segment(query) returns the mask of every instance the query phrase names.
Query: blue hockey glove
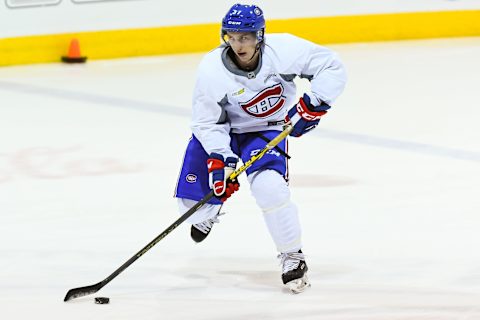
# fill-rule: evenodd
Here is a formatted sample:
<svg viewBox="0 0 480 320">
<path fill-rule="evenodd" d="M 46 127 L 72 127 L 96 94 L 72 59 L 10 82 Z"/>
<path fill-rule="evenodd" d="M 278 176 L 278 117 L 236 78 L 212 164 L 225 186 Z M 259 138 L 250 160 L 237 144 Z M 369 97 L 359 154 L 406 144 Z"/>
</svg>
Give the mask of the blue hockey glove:
<svg viewBox="0 0 480 320">
<path fill-rule="evenodd" d="M 299 102 L 289 110 L 288 115 L 286 120 L 291 122 L 293 126 L 293 129 L 289 136 L 299 137 L 311 130 L 315 128 L 318 124 L 322 116 L 326 114 L 328 109 L 330 109 L 329 105 L 323 102 L 318 106 L 314 106 L 311 102 L 310 98 L 306 93 L 299 100 Z"/>
<path fill-rule="evenodd" d="M 236 191 L 238 190 L 240 185 L 237 179 L 232 180 L 228 179 L 230 175 L 234 172 L 238 159 L 234 157 L 228 157 L 224 160 L 223 156 L 219 154 L 215 153 L 211 153 L 210 157 L 207 161 L 207 165 L 209 174 L 209 182 L 210 186 L 213 190 L 216 197 L 220 198 L 221 201 L 224 202 Z"/>
</svg>

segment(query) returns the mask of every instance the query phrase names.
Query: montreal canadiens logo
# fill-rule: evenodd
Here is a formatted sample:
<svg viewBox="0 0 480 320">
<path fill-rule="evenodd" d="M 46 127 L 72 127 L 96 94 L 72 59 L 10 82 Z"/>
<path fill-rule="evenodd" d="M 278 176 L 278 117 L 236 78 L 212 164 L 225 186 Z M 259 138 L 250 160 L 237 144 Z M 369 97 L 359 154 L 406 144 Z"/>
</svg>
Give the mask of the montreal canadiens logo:
<svg viewBox="0 0 480 320">
<path fill-rule="evenodd" d="M 193 174 L 188 174 L 186 177 L 186 181 L 189 183 L 195 183 L 197 180 L 197 176 Z"/>
<path fill-rule="evenodd" d="M 283 95 L 284 89 L 281 83 L 265 89 L 256 95 L 255 97 L 248 101 L 240 104 L 243 110 L 250 115 L 255 117 L 262 118 L 269 116 L 275 113 L 281 109 L 285 103 L 286 99 Z"/>
</svg>

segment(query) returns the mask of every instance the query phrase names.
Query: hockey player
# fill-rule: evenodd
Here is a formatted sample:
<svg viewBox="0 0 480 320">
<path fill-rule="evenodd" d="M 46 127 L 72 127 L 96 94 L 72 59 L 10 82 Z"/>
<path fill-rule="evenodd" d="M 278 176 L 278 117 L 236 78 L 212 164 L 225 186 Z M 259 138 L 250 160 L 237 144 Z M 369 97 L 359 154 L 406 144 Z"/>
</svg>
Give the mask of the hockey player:
<svg viewBox="0 0 480 320">
<path fill-rule="evenodd" d="M 265 146 L 266 141 L 273 139 L 288 121 L 294 126 L 290 136 L 299 137 L 316 127 L 345 86 L 346 78 L 344 67 L 335 53 L 326 48 L 289 34 L 265 34 L 265 22 L 262 10 L 258 6 L 235 4 L 222 20 L 221 35 L 224 43 L 207 54 L 200 63 L 193 95 L 192 136 L 187 147 L 175 193 L 182 214 L 213 189 L 216 197 L 190 217 L 192 239 L 197 242 L 203 241 L 211 231 L 214 223 L 219 222 L 218 218 L 222 204 L 239 186 L 238 182 L 227 179 L 234 170 L 239 158 L 244 162 Z M 295 204 L 291 201 L 287 177 L 286 141 L 282 141 L 277 147 L 247 169 L 247 176 L 252 194 L 263 213 L 264 219 L 278 251 L 282 266 L 282 281 L 295 293 L 301 292 L 310 285 L 306 273 L 308 269 L 302 252 L 301 229 Z M 309 79 L 311 83 L 311 90 L 296 101 L 296 87 L 293 80 L 297 76 Z"/>
</svg>

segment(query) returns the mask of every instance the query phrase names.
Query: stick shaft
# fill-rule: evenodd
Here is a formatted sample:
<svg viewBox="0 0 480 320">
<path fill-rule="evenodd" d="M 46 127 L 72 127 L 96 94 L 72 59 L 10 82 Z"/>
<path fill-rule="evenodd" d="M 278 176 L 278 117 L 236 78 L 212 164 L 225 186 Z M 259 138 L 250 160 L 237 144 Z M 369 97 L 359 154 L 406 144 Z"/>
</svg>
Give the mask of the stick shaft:
<svg viewBox="0 0 480 320">
<path fill-rule="evenodd" d="M 211 190 L 206 196 L 199 201 L 179 218 L 174 222 L 160 234 L 151 241 L 144 247 L 106 278 L 97 284 L 89 286 L 70 289 L 63 300 L 66 301 L 79 297 L 91 294 L 97 292 L 115 278 L 159 242 L 174 230 L 182 223 L 192 215 L 212 198 L 215 194 Z M 272 140 L 260 151 L 232 173 L 229 178 L 234 179 L 249 168 L 252 164 L 264 156 L 266 152 L 272 149 L 288 136 L 292 129 L 292 126 L 287 126 L 284 130 Z"/>
</svg>

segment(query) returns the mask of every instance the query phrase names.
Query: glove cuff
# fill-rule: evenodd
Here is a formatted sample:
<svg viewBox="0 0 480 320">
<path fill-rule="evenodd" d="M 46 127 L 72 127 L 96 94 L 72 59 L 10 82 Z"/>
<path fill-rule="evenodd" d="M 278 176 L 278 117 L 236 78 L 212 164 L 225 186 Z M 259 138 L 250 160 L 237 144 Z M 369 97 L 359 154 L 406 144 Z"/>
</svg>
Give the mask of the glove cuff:
<svg viewBox="0 0 480 320">
<path fill-rule="evenodd" d="M 231 168 L 235 169 L 238 161 L 238 158 L 232 157 L 227 157 L 225 161 L 225 166 Z"/>
<path fill-rule="evenodd" d="M 328 112 L 325 110 L 316 110 L 317 108 L 310 104 L 309 101 L 304 100 L 304 98 L 300 98 L 299 102 L 296 107 L 297 112 L 301 117 L 307 121 L 314 121 L 319 120 L 322 116 L 326 114 Z"/>
<path fill-rule="evenodd" d="M 211 153 L 209 159 L 207 159 L 207 164 L 208 172 L 210 173 L 213 171 L 218 170 L 222 170 L 225 166 L 223 156 L 217 153 Z"/>
</svg>

